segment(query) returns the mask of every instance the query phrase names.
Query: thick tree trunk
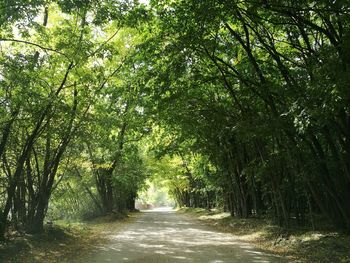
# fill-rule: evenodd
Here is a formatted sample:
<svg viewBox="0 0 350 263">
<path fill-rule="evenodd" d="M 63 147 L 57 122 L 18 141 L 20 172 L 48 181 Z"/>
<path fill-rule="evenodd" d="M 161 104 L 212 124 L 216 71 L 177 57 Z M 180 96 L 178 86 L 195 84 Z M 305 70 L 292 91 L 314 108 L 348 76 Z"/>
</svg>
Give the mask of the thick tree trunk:
<svg viewBox="0 0 350 263">
<path fill-rule="evenodd" d="M 130 211 L 136 211 L 135 204 L 136 198 L 136 194 L 134 193 L 130 193 L 128 198 L 127 201 L 127 209 Z"/>
<path fill-rule="evenodd" d="M 39 233 L 43 231 L 44 229 L 44 221 L 47 209 L 50 196 L 46 193 L 41 193 L 40 196 L 37 206 L 35 210 L 35 213 L 32 219 L 28 222 L 27 227 L 27 231 L 30 233 Z"/>
</svg>

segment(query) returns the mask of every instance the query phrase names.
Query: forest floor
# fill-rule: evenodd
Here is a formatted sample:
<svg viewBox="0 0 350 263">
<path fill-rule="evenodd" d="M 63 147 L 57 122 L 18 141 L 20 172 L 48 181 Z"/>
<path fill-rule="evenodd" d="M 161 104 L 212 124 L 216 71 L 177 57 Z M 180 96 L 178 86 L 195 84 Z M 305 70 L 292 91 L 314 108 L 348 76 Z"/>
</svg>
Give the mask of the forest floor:
<svg viewBox="0 0 350 263">
<path fill-rule="evenodd" d="M 183 262 L 184 257 L 192 262 L 216 262 L 220 261 L 208 261 L 209 257 L 221 258 L 221 262 L 232 262 L 224 257 L 233 258 L 237 257 L 246 260 L 241 262 L 260 262 L 256 259 L 247 260 L 251 257 L 268 257 L 267 262 L 279 262 L 279 258 L 275 259 L 270 255 L 274 254 L 290 262 L 325 262 L 350 262 L 350 236 L 333 231 L 312 231 L 304 229 L 282 229 L 263 219 L 237 219 L 230 217 L 228 213 L 213 210 L 209 212 L 203 209 L 182 209 L 178 212 L 164 213 L 151 212 L 143 213 L 130 213 L 128 217 L 124 217 L 114 214 L 83 223 L 70 223 L 62 221 L 54 222 L 53 226 L 47 226 L 45 232 L 40 235 L 25 235 L 17 233 L 12 233 L 8 242 L 0 244 L 0 263 L 7 263 L 88 262 L 119 262 L 117 259 L 135 262 Z M 141 252 L 143 260 L 137 261 Z"/>
<path fill-rule="evenodd" d="M 7 241 L 0 243 L 0 262 L 3 263 L 54 263 L 69 263 L 75 261 L 78 257 L 83 257 L 90 252 L 92 248 L 99 245 L 103 245 L 109 241 L 106 237 L 108 233 L 115 233 L 122 227 L 131 221 L 136 217 L 137 213 L 130 213 L 129 216 L 117 214 L 113 214 L 84 222 L 78 222 L 56 221 L 50 226 L 46 226 L 44 233 L 37 235 L 32 235 L 17 233 L 10 233 Z"/>
<path fill-rule="evenodd" d="M 308 263 L 314 263 L 318 262 L 323 263 L 350 262 L 350 236 L 333 230 L 314 230 L 297 228 L 285 229 L 281 228 L 265 219 L 259 218 L 242 219 L 232 218 L 229 214 L 214 210 L 210 212 L 204 209 L 193 209 L 185 208 L 178 211 L 198 220 L 200 220 L 201 224 L 208 224 L 222 231 L 230 232 L 238 239 L 252 244 L 256 247 L 280 256 L 288 258 L 293 262 Z"/>
<path fill-rule="evenodd" d="M 144 212 L 131 214 L 126 221 L 113 220 L 109 222 L 104 219 L 87 223 L 66 225 L 61 223 L 40 236 L 32 237 L 25 236 L 11 241 L 13 249 L 8 247 L 0 252 L 3 257 L 0 262 L 4 263 L 11 262 L 35 263 L 52 262 L 88 263 L 117 262 L 160 263 L 172 262 L 201 262 L 267 262 L 271 263 L 286 262 L 282 257 L 277 257 L 262 250 L 257 249 L 245 242 L 239 240 L 232 235 L 203 224 L 198 224 L 198 221 L 188 216 L 170 209 L 157 209 Z"/>
</svg>

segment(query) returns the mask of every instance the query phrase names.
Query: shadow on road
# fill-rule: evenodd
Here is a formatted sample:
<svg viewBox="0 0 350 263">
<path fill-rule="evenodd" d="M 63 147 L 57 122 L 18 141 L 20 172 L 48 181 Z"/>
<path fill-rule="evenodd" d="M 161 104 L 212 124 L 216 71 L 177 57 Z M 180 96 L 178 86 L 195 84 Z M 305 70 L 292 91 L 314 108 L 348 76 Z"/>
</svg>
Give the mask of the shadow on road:
<svg viewBox="0 0 350 263">
<path fill-rule="evenodd" d="M 213 230 L 209 227 L 200 225 L 196 222 L 176 212 L 170 208 L 159 208 L 151 210 L 142 211 L 137 220 L 127 226 L 118 233 L 109 235 L 110 244 L 102 246 L 96 246 L 92 252 L 90 258 L 82 260 L 82 262 L 171 262 L 211 262 L 215 263 L 226 262 L 257 262 L 264 263 L 287 262 L 281 258 L 266 254 L 253 248 L 251 245 L 242 242 L 236 239 L 230 233 L 223 233 Z"/>
</svg>

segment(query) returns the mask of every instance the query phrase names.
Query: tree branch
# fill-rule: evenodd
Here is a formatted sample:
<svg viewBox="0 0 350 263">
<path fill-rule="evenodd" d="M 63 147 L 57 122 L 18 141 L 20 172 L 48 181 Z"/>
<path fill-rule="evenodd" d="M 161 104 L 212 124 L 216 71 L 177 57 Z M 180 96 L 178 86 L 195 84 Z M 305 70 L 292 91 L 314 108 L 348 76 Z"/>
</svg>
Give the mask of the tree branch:
<svg viewBox="0 0 350 263">
<path fill-rule="evenodd" d="M 0 38 L 0 42 L 12 42 L 21 43 L 37 47 L 43 50 L 57 53 L 63 56 L 69 60 L 70 60 L 69 56 L 62 52 L 56 49 L 51 48 L 49 47 L 45 47 L 39 44 L 32 42 L 24 40 L 16 39 Z"/>
</svg>

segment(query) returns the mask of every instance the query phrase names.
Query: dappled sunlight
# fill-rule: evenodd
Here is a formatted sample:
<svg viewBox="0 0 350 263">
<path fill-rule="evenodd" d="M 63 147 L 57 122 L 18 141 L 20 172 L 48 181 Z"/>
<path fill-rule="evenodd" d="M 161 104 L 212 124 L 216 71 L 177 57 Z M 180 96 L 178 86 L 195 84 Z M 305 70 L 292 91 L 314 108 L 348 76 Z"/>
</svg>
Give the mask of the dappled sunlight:
<svg viewBox="0 0 350 263">
<path fill-rule="evenodd" d="M 150 210 L 145 212 L 133 223 L 119 233 L 109 235 L 110 244 L 94 248 L 94 255 L 86 262 L 214 262 L 283 262 L 282 259 L 256 250 L 253 246 L 242 242 L 236 239 L 233 235 L 212 230 L 208 227 L 199 225 L 197 221 L 193 221 L 182 215 L 176 214 L 171 208 L 158 208 L 160 209 Z"/>
<path fill-rule="evenodd" d="M 216 213 L 212 215 L 205 215 L 198 217 L 201 219 L 223 219 L 231 216 L 231 214 L 227 212 L 222 212 L 224 213 Z"/>
<path fill-rule="evenodd" d="M 156 207 L 158 208 L 154 208 L 150 210 L 143 210 L 143 212 L 150 212 L 155 213 L 159 212 L 163 213 L 168 212 L 173 213 L 176 211 L 171 207 Z"/>
</svg>

